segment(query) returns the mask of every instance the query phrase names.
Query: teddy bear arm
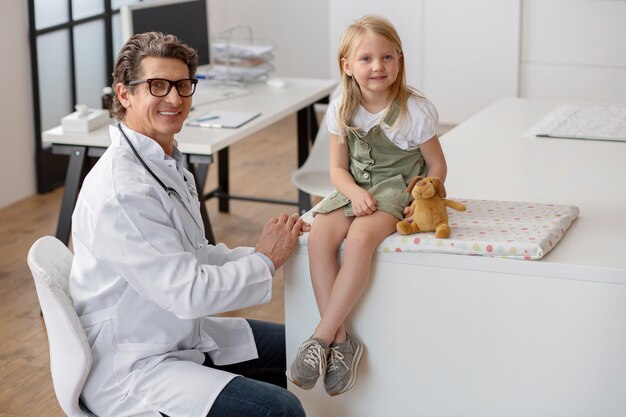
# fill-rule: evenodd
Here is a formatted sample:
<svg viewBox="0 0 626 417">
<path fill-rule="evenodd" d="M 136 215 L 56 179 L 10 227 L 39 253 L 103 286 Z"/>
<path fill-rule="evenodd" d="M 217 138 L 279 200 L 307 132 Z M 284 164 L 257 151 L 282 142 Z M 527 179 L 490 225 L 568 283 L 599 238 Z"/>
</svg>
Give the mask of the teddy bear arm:
<svg viewBox="0 0 626 417">
<path fill-rule="evenodd" d="M 465 205 L 461 203 L 454 200 L 446 199 L 443 200 L 443 201 L 445 205 L 446 206 L 458 211 L 465 211 L 466 209 Z"/>
</svg>

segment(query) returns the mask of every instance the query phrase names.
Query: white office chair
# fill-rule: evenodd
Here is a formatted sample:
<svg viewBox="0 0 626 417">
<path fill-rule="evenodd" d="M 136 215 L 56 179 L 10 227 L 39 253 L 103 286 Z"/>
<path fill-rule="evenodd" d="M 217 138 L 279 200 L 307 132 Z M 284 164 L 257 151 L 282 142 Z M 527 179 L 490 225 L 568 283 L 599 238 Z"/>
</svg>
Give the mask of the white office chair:
<svg viewBox="0 0 626 417">
<path fill-rule="evenodd" d="M 79 403 L 79 397 L 90 369 L 92 361 L 90 348 L 84 330 L 74 309 L 69 290 L 68 280 L 73 257 L 73 253 L 60 241 L 50 235 L 37 240 L 30 249 L 27 260 L 35 282 L 37 294 L 47 330 L 50 354 L 50 366 L 54 389 L 60 406 L 68 417 L 96 417 Z"/>
<path fill-rule="evenodd" d="M 305 163 L 292 173 L 292 181 L 297 188 L 311 195 L 325 197 L 336 189 L 331 182 L 329 172 L 329 158 L 330 134 L 327 127 L 325 114 L 320 124 L 315 140 Z M 330 96 L 331 101 L 341 92 L 341 85 L 339 85 Z"/>
</svg>

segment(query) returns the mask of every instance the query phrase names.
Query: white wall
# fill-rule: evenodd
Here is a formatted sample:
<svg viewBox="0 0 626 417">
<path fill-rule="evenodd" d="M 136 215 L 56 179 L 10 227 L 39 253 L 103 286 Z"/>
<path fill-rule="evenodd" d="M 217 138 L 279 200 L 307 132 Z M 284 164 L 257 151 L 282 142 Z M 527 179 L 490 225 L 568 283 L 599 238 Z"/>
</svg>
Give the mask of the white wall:
<svg viewBox="0 0 626 417">
<path fill-rule="evenodd" d="M 327 0 L 209 0 L 209 24 L 212 35 L 235 25 L 246 25 L 252 28 L 255 37 L 273 41 L 276 47 L 272 64 L 277 69 L 271 74 L 277 76 L 294 76 L 318 78 L 328 78 L 328 53 L 329 13 Z"/>
<path fill-rule="evenodd" d="M 520 19 L 520 0 L 425 0 L 424 19 L 418 24 L 424 27 L 425 48 L 422 57 L 424 68 L 423 91 L 438 108 L 441 124 L 457 124 L 502 97 L 518 96 L 519 23 Z"/>
<path fill-rule="evenodd" d="M 7 206 L 36 192 L 32 106 L 32 92 L 30 80 L 30 65 L 27 22 L 27 2 L 20 0 L 1 0 L 0 5 L 0 30 L 2 65 L 0 65 L 0 79 L 2 83 L 2 103 L 0 107 L 0 124 L 1 128 L 0 139 L 0 208 Z"/>
<path fill-rule="evenodd" d="M 235 24 L 250 25 L 257 37 L 275 41 L 275 75 L 326 78 L 338 78 L 336 53 L 340 36 L 347 25 L 364 14 L 373 13 L 384 15 L 394 23 L 403 41 L 405 50 L 408 82 L 426 93 L 440 109 L 441 122 L 458 123 L 500 96 L 555 97 L 581 101 L 626 102 L 626 0 L 478 0 L 470 4 L 462 0 L 254 0 L 209 0 L 210 32 L 215 33 Z M 19 0 L 2 0 L 0 4 L 0 34 L 6 41 L 2 43 L 3 64 L 0 71 L 4 83 L 0 143 L 4 151 L 0 157 L 0 208 L 35 193 L 35 179 L 32 108 L 26 2 Z"/>
</svg>

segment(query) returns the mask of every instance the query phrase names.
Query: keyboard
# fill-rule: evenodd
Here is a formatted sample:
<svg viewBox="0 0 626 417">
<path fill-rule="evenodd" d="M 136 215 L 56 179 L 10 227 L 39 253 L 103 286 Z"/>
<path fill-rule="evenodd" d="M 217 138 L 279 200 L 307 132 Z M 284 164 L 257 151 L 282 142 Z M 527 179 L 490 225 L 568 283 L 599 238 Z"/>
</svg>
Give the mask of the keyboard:
<svg viewBox="0 0 626 417">
<path fill-rule="evenodd" d="M 193 96 L 193 105 L 199 105 L 212 103 L 230 99 L 250 94 L 252 92 L 244 87 L 233 85 L 227 85 L 212 84 L 204 86 L 199 85 Z"/>
</svg>

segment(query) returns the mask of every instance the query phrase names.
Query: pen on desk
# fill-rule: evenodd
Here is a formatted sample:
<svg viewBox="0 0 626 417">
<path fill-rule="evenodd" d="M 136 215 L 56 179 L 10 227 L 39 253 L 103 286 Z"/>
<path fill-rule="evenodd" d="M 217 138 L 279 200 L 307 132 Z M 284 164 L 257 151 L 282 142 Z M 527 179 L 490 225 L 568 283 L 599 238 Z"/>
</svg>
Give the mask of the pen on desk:
<svg viewBox="0 0 626 417">
<path fill-rule="evenodd" d="M 205 128 L 210 128 L 221 129 L 223 126 L 221 124 L 207 123 L 200 123 L 200 127 Z"/>
<path fill-rule="evenodd" d="M 216 119 L 220 117 L 219 115 L 210 115 L 212 116 L 208 116 L 197 118 L 196 121 L 198 122 L 202 122 Z"/>
</svg>

